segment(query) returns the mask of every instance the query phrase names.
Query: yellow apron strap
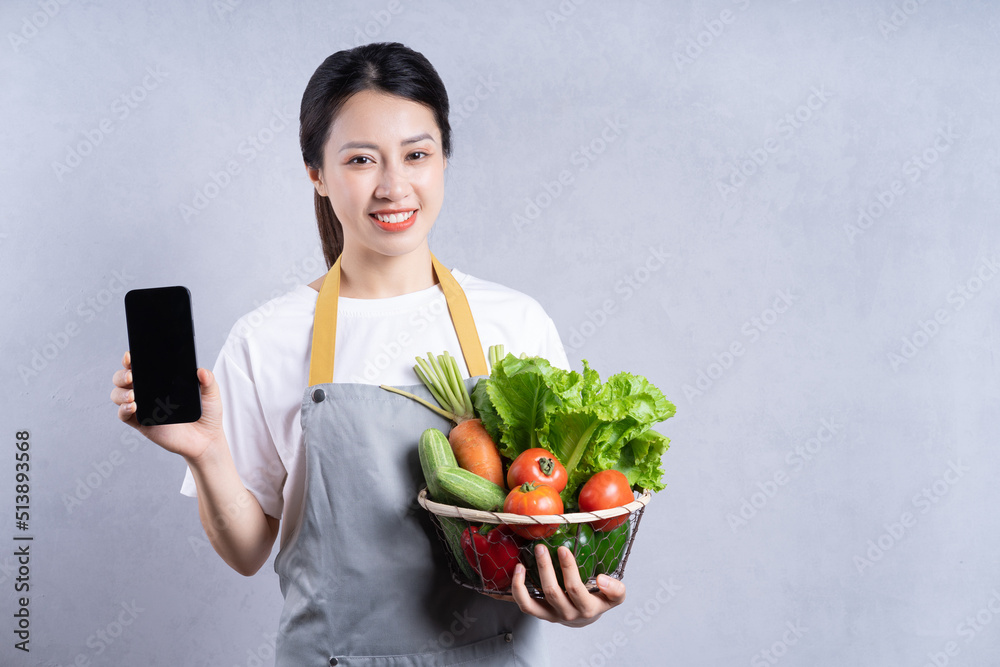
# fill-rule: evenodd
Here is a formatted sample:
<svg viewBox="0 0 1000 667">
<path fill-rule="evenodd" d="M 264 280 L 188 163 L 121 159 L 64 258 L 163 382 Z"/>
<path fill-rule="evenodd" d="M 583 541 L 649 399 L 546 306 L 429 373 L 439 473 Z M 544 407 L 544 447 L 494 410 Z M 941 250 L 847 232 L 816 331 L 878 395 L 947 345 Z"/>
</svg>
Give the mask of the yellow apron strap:
<svg viewBox="0 0 1000 667">
<path fill-rule="evenodd" d="M 333 375 L 338 303 L 340 284 L 340 258 L 339 257 L 327 274 L 318 296 L 314 321 L 310 363 L 309 386 L 332 382 Z M 488 369 L 478 334 L 466 296 L 455 278 L 432 254 L 432 267 L 445 296 L 451 318 L 471 377 L 488 375 Z"/>
<path fill-rule="evenodd" d="M 338 257 L 326 276 L 320 290 L 315 310 L 308 386 L 332 383 L 340 280 L 340 257 Z"/>
<path fill-rule="evenodd" d="M 431 253 L 432 265 L 447 302 L 451 318 L 471 377 L 490 375 L 468 301 L 458 282 L 448 270 Z"/>
</svg>

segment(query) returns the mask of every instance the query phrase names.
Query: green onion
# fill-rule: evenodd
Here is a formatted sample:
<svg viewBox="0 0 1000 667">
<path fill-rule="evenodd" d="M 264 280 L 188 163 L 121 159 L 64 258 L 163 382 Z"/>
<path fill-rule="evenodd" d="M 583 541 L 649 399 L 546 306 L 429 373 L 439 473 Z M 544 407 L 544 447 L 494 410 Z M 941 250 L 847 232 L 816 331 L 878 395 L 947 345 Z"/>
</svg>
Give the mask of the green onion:
<svg viewBox="0 0 1000 667">
<path fill-rule="evenodd" d="M 489 351 L 489 363 L 491 372 L 494 367 L 505 357 L 504 349 L 504 345 L 500 344 L 496 345 L 490 346 Z"/>
<path fill-rule="evenodd" d="M 381 388 L 415 400 L 436 413 L 456 423 L 476 418 L 470 394 L 465 386 L 457 359 L 446 352 L 436 357 L 429 352 L 426 359 L 417 357 L 414 371 L 439 404 L 440 408 L 417 396 L 399 389 L 385 385 L 380 385 Z"/>
</svg>

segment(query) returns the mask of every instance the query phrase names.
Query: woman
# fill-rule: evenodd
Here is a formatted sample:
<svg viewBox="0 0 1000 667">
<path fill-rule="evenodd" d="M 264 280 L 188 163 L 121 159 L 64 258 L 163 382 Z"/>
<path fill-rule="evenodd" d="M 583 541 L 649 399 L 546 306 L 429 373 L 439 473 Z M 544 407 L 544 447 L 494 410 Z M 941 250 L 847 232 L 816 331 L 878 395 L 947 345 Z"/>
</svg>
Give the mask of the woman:
<svg viewBox="0 0 1000 667">
<path fill-rule="evenodd" d="M 536 301 L 517 292 L 443 267 L 430 252 L 427 238 L 442 205 L 444 172 L 451 147 L 446 89 L 425 57 L 396 43 L 367 45 L 331 55 L 315 72 L 304 93 L 300 115 L 300 144 L 313 187 L 319 228 L 329 273 L 241 318 L 220 353 L 214 372 L 199 368 L 204 415 L 197 423 L 148 427 L 137 425 L 128 352 L 114 378 L 118 416 L 167 450 L 183 455 L 189 466 L 182 492 L 198 498 L 201 521 L 216 551 L 232 568 L 249 577 L 267 560 L 282 523 L 280 552 L 275 562 L 285 600 L 277 648 L 277 665 L 374 664 L 363 656 L 382 656 L 376 664 L 547 664 L 536 618 L 573 626 L 586 625 L 625 599 L 623 583 L 601 576 L 599 593 L 590 594 L 581 582 L 571 552 L 560 548 L 561 564 L 553 566 L 545 548 L 537 552 L 545 600 L 530 598 L 519 566 L 509 599 L 495 599 L 458 587 L 449 578 L 443 554 L 414 498 L 423 480 L 414 450 L 419 434 L 427 427 L 448 428 L 441 418 L 415 402 L 380 389 L 378 383 L 402 386 L 430 398 L 411 369 L 416 355 L 448 352 L 466 361 L 469 378 L 487 374 L 484 348 L 502 342 L 508 351 L 546 357 L 555 365 L 569 367 L 555 327 Z M 567 590 L 556 585 L 555 567 L 562 566 Z"/>
</svg>

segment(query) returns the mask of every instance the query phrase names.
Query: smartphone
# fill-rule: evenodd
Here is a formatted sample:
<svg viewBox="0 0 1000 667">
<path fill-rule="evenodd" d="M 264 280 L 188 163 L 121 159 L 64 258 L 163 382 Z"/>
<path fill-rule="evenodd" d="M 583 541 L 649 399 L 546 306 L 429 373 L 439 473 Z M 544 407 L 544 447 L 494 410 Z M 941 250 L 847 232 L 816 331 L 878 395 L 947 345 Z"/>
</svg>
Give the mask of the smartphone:
<svg viewBox="0 0 1000 667">
<path fill-rule="evenodd" d="M 145 425 L 185 423 L 197 421 L 201 415 L 200 385 L 198 379 L 190 291 L 182 286 L 130 290 L 124 299 L 137 417 L 139 423 Z"/>
</svg>

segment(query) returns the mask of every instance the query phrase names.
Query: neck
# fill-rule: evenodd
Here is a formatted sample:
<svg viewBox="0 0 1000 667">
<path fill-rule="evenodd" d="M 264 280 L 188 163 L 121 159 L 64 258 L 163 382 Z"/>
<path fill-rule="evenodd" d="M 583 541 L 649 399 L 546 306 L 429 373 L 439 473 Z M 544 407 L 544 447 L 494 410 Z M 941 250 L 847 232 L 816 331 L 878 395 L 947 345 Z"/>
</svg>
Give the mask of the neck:
<svg viewBox="0 0 1000 667">
<path fill-rule="evenodd" d="M 349 298 L 370 299 L 387 298 L 415 292 L 431 287 L 436 284 L 431 262 L 431 253 L 426 242 L 418 248 L 404 255 L 390 256 L 361 251 L 345 247 L 341 260 L 341 274 L 340 295 Z"/>
</svg>

